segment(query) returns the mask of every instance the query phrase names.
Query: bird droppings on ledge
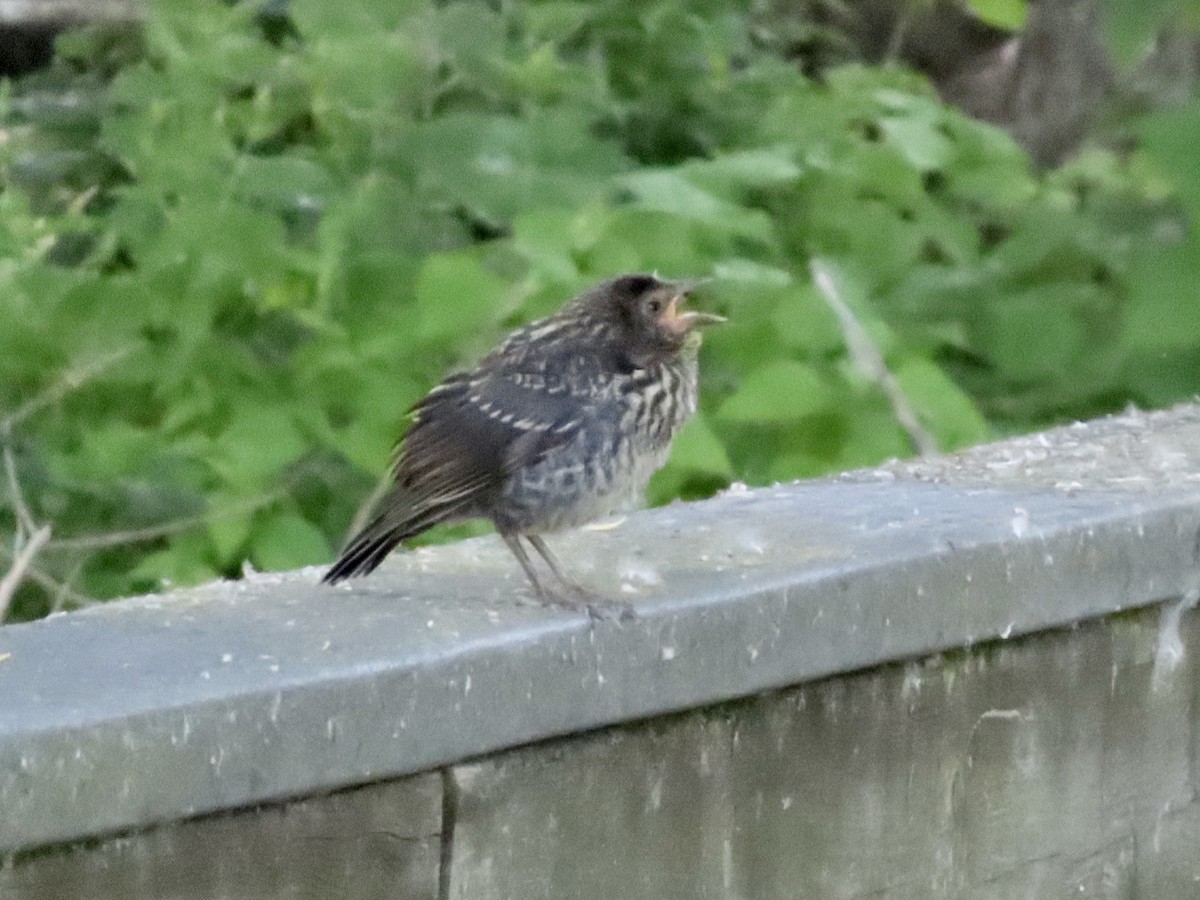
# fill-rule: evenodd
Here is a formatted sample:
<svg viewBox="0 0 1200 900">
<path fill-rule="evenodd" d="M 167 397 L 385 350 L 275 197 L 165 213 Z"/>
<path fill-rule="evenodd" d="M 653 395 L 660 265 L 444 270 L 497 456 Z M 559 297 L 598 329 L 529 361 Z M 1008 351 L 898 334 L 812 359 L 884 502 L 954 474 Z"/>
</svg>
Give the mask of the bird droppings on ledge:
<svg viewBox="0 0 1200 900">
<path fill-rule="evenodd" d="M 657 568 L 643 560 L 626 557 L 619 561 L 617 567 L 617 574 L 622 583 L 622 590 L 637 591 L 646 586 L 655 586 L 663 584 L 663 578 Z"/>
<path fill-rule="evenodd" d="M 746 483 L 739 481 L 734 481 L 726 488 L 720 492 L 718 496 L 725 497 L 740 497 L 748 495 L 752 492 Z"/>
<path fill-rule="evenodd" d="M 747 551 L 753 555 L 762 556 L 766 554 L 766 545 L 760 533 L 755 530 L 748 530 L 739 532 L 737 539 L 738 548 Z"/>
<path fill-rule="evenodd" d="M 628 515 L 622 515 L 613 519 L 589 523 L 582 526 L 581 530 L 601 533 L 616 530 L 628 520 Z"/>
</svg>

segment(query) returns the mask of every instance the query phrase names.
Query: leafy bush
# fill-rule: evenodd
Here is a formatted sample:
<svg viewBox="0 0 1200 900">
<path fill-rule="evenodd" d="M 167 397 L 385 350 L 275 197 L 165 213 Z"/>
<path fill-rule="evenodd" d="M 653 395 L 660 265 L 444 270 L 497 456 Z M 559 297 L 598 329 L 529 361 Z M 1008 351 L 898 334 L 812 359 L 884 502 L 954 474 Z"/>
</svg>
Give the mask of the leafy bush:
<svg viewBox="0 0 1200 900">
<path fill-rule="evenodd" d="M 847 343 L 847 320 L 877 348 L 924 429 L 945 449 L 1135 402 L 1161 404 L 1195 392 L 1199 380 L 1194 239 L 1183 224 L 1200 199 L 1181 114 L 1166 114 L 1141 126 L 1147 151 L 1126 158 L 1097 150 L 1042 178 L 1004 134 L 941 106 L 922 80 L 905 72 L 844 66 L 813 82 L 753 41 L 742 2 L 436 3 L 425 0 L 292 0 L 287 10 L 162 1 L 137 35 L 92 29 L 62 40 L 56 69 L 7 87 L 0 256 L 0 406 L 16 480 L 34 518 L 55 528 L 12 612 L 26 618 L 80 595 L 105 597 L 237 574 L 245 560 L 267 570 L 327 561 L 384 467 L 409 405 L 449 369 L 469 363 L 513 325 L 552 311 L 572 292 L 613 272 L 643 269 L 716 278 L 705 304 L 731 317 L 706 343 L 702 410 L 651 487 L 651 501 L 703 496 L 736 478 L 760 484 L 857 466 L 912 452 L 919 435 L 899 424 L 894 398 Z M 813 258 L 832 276 L 820 289 L 808 272 Z M 10 496 L 10 527 L 21 512 Z"/>
</svg>

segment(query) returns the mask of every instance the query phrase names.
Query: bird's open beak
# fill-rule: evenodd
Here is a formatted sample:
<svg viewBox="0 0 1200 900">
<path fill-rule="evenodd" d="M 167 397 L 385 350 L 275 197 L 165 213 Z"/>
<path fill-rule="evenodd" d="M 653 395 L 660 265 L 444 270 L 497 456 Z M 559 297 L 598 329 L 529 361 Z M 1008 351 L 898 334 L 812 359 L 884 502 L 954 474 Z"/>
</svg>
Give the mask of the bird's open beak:
<svg viewBox="0 0 1200 900">
<path fill-rule="evenodd" d="M 716 314 L 699 311 L 683 310 L 681 307 L 694 289 L 710 280 L 706 278 L 675 282 L 671 283 L 672 295 L 660 320 L 665 327 L 677 333 L 686 333 L 696 327 L 726 322 L 726 318 Z"/>
</svg>

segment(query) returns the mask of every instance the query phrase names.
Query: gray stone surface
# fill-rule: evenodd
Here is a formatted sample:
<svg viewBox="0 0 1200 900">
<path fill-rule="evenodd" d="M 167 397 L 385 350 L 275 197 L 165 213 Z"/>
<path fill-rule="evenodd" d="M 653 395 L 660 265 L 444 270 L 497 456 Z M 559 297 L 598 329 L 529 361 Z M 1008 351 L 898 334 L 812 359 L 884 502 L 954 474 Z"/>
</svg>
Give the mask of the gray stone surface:
<svg viewBox="0 0 1200 900">
<path fill-rule="evenodd" d="M 66 846 L 16 857 L 0 868 L 0 896 L 8 900 L 268 900 L 328 900 L 332 898 L 438 900 L 442 821 L 442 775 L 435 773 L 269 807 L 193 819 L 82 846 Z"/>
<path fill-rule="evenodd" d="M 454 769 L 459 793 L 449 894 L 457 900 L 605 900 L 609 898 L 792 898 L 917 900 L 1184 898 L 1200 896 L 1200 805 L 1196 800 L 1200 633 L 1200 616 L 1187 612 L 1181 632 L 1163 628 L 1159 609 L 1145 609 L 1105 621 L 819 682 L 693 713 L 501 754 Z"/>
<path fill-rule="evenodd" d="M 985 484 L 990 487 L 1023 490 L 1044 486 L 1069 495 L 1080 490 L 1105 489 L 1129 494 L 1178 492 L 1195 493 L 1200 487 L 1200 405 L 1189 404 L 1162 411 L 1131 411 L 1118 415 L 970 448 L 958 453 L 923 459 L 894 461 L 878 469 L 848 474 L 849 479 L 887 477 L 959 484 Z"/>
<path fill-rule="evenodd" d="M 1186 408 L 1022 439 L 947 460 L 887 468 L 829 482 L 732 491 L 716 500 L 640 513 L 612 530 L 574 533 L 552 541 L 566 564 L 585 581 L 633 602 L 640 616 L 634 623 L 590 622 L 580 615 L 532 606 L 516 563 L 494 538 L 395 556 L 373 577 L 335 589 L 319 586 L 317 568 L 125 601 L 0 632 L 0 852 L 9 852 L 414 773 L 525 743 L 740 697 L 892 661 L 1042 630 L 1174 598 L 1199 596 L 1200 413 Z"/>
</svg>

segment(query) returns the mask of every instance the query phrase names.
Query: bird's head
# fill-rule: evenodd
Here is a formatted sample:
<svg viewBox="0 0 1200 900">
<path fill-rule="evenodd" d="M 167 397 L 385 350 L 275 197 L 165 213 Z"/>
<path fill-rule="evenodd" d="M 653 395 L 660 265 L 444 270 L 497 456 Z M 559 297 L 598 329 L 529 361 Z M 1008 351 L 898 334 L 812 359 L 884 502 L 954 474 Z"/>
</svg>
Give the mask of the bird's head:
<svg viewBox="0 0 1200 900">
<path fill-rule="evenodd" d="M 683 306 L 690 294 L 703 280 L 666 281 L 649 274 L 628 274 L 600 283 L 585 295 L 592 312 L 597 313 L 617 329 L 623 344 L 638 357 L 670 356 L 680 351 L 696 328 L 725 321 L 723 316 L 697 311 L 685 310 Z"/>
</svg>

